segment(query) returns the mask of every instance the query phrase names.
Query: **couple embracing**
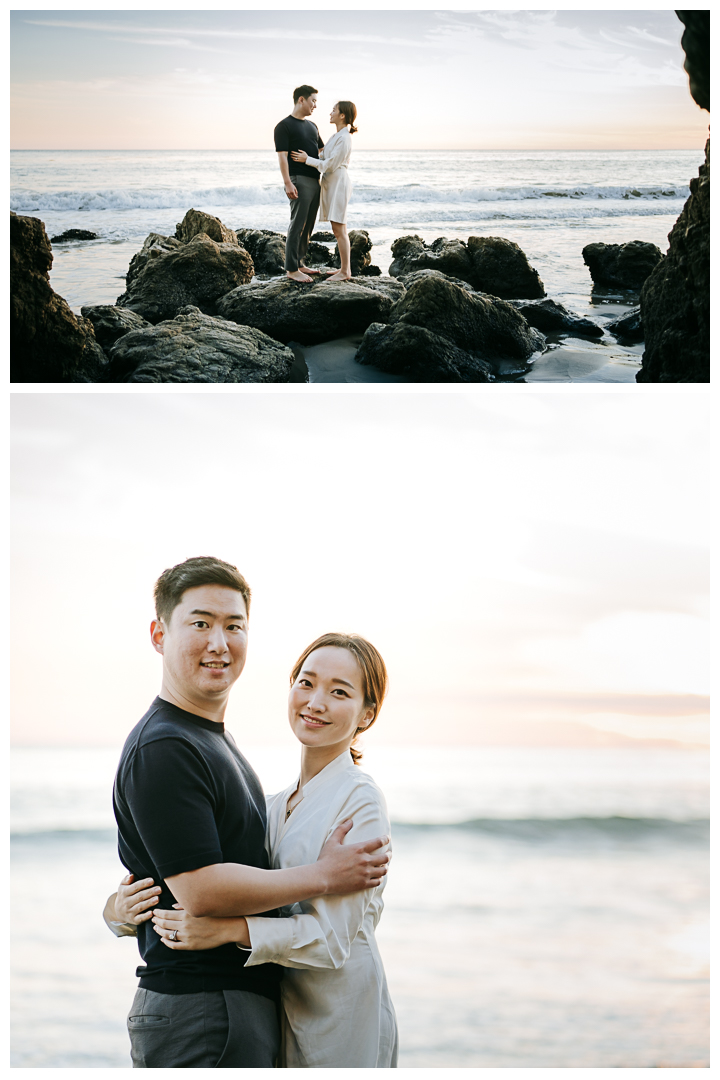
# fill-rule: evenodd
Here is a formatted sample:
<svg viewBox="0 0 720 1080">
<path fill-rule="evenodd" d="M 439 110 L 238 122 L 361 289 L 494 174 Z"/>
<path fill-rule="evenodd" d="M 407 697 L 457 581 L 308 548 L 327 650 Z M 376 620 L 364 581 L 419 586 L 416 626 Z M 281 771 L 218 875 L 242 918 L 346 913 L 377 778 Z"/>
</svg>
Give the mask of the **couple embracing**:
<svg viewBox="0 0 720 1080">
<path fill-rule="evenodd" d="M 162 573 L 155 586 L 156 619 L 151 623 L 151 641 L 163 662 L 162 690 L 125 742 L 113 791 L 121 860 L 129 872 L 106 905 L 104 919 L 117 936 L 136 935 L 144 965 L 138 968 L 140 983 L 128 1017 L 133 1068 L 397 1068 L 397 1027 L 374 932 L 381 913 L 389 853 L 389 825 L 383 794 L 358 764 L 357 736 L 376 721 L 386 690 L 387 673 L 381 656 L 369 642 L 355 634 L 325 634 L 302 651 L 291 672 L 288 712 L 291 728 L 301 745 L 300 776 L 278 795 L 265 799 L 259 780 L 225 728 L 224 716 L 231 688 L 243 670 L 247 650 L 250 589 L 237 568 L 216 558 L 192 558 Z"/>
<path fill-rule="evenodd" d="M 338 101 L 333 107 L 329 120 L 337 132 L 324 144 L 317 127 L 310 117 L 316 108 L 318 91 L 307 83 L 294 90 L 294 110 L 274 128 L 274 140 L 286 194 L 290 202 L 291 220 L 286 242 L 285 266 L 287 277 L 295 281 L 309 283 L 318 272 L 303 265 L 319 208 L 320 220 L 330 222 L 338 247 L 341 265 L 339 270 L 325 280 L 332 281 L 348 280 L 351 276 L 350 245 L 347 229 L 347 209 L 352 186 L 347 169 L 352 150 L 351 135 L 358 129 L 353 125 L 358 111 L 351 101 Z"/>
</svg>

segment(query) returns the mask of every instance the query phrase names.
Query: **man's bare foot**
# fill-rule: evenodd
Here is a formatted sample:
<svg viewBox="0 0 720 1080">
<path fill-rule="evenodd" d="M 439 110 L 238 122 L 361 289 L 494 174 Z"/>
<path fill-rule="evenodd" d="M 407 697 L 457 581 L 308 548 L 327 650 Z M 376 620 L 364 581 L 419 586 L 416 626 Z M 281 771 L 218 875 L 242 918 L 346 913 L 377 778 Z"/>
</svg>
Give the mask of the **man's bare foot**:
<svg viewBox="0 0 720 1080">
<path fill-rule="evenodd" d="M 286 276 L 290 279 L 294 281 L 308 283 L 312 282 L 312 278 L 307 275 L 300 270 L 293 272 L 286 272 Z"/>
<path fill-rule="evenodd" d="M 337 271 L 337 272 L 326 278 L 325 281 L 334 281 L 351 280 L 351 274 L 346 274 L 342 271 Z"/>
<path fill-rule="evenodd" d="M 317 275 L 321 273 L 321 271 L 317 269 L 312 269 L 302 265 L 299 267 L 299 271 L 309 275 Z"/>
</svg>

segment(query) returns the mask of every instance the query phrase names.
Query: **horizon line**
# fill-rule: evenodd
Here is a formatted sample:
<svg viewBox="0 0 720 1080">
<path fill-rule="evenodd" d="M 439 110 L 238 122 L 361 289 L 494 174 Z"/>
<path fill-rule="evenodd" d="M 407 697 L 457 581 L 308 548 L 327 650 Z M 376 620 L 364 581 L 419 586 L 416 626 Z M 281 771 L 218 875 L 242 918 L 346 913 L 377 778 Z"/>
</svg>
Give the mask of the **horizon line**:
<svg viewBox="0 0 720 1080">
<path fill-rule="evenodd" d="M 686 150 L 691 153 L 696 147 L 607 147 L 559 147 L 555 146 L 539 147 L 487 147 L 461 148 L 425 146 L 404 148 L 400 147 L 368 147 L 362 148 L 372 152 L 418 152 L 431 150 L 457 153 L 468 152 L 506 152 L 510 153 L 523 152 L 593 152 L 624 151 L 632 152 L 665 150 L 674 152 Z M 232 148 L 208 147 L 204 148 L 182 147 L 163 148 L 131 147 L 122 148 L 114 147 L 92 147 L 58 148 L 46 147 L 16 148 L 11 147 L 9 152 L 162 152 L 260 152 L 275 153 L 266 147 L 244 148 Z M 700 151 L 705 147 L 698 147 Z"/>
</svg>

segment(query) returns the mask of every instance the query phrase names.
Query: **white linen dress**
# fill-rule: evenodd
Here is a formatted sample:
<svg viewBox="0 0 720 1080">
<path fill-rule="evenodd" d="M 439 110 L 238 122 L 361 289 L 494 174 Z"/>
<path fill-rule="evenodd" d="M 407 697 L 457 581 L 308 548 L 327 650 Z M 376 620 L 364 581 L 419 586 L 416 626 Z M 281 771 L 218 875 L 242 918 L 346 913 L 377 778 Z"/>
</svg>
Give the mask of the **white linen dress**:
<svg viewBox="0 0 720 1080">
<path fill-rule="evenodd" d="M 307 158 L 306 164 L 318 169 L 321 176 L 321 189 L 318 219 L 323 222 L 346 223 L 348 202 L 352 191 L 352 186 L 347 167 L 352 151 L 352 139 L 349 129 L 345 127 L 336 132 L 328 141 L 321 152 L 322 158 Z"/>
<path fill-rule="evenodd" d="M 319 897 L 282 909 L 287 918 L 247 918 L 251 947 L 247 965 L 275 962 L 287 969 L 281 984 L 283 1010 L 281 1068 L 397 1068 L 397 1024 L 374 934 L 383 908 L 384 877 L 381 886 L 351 895 Z M 305 786 L 303 798 L 286 821 L 286 802 L 297 788 L 297 781 L 281 793 L 268 799 L 267 847 L 272 869 L 298 866 L 316 861 L 327 838 L 342 820 L 352 816 L 353 827 L 344 842 L 353 843 L 389 834 L 389 822 L 383 795 L 372 779 L 353 763 L 349 750 L 331 763 Z"/>
</svg>

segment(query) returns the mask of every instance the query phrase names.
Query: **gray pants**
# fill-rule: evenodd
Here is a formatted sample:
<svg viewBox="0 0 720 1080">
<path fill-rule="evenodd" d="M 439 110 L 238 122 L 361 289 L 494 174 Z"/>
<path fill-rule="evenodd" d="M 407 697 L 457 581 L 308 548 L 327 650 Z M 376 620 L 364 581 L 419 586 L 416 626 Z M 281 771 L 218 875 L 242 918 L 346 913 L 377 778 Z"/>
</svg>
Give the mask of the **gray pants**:
<svg viewBox="0 0 720 1080">
<path fill-rule="evenodd" d="M 311 235 L 314 227 L 320 201 L 320 181 L 306 175 L 291 175 L 291 179 L 297 189 L 299 198 L 290 200 L 291 220 L 286 242 L 285 270 L 292 272 L 298 270 L 307 252 Z"/>
<path fill-rule="evenodd" d="M 130 1037 L 133 1068 L 274 1068 L 278 1054 L 280 1038 L 276 1007 L 269 999 L 247 991 L 231 990 L 169 995 L 138 988 L 127 1020 Z"/>
</svg>

